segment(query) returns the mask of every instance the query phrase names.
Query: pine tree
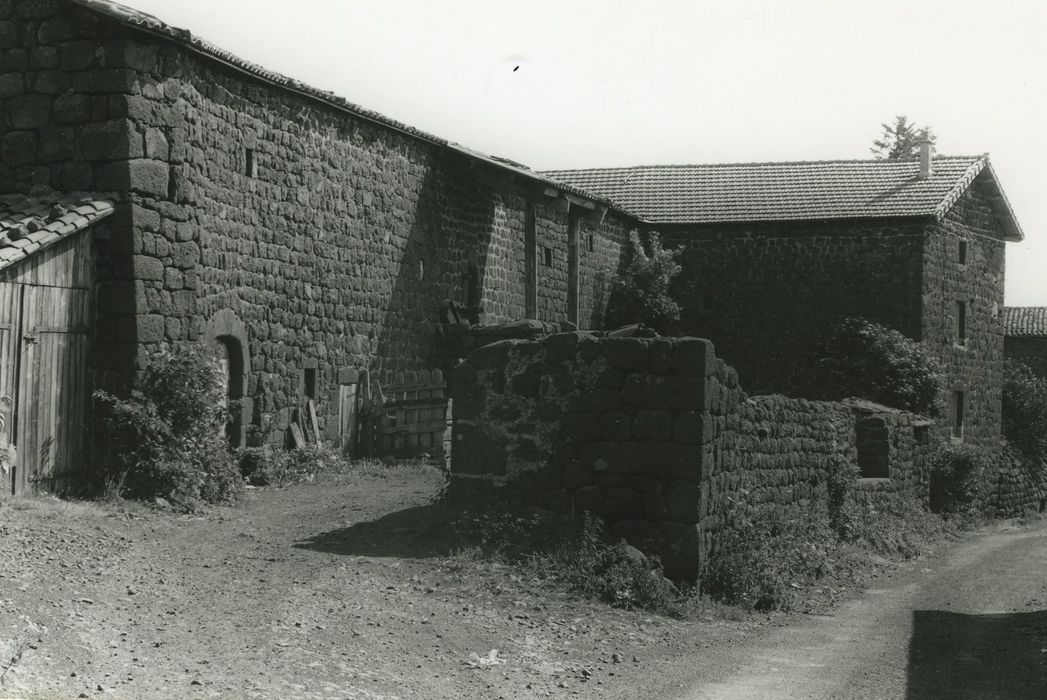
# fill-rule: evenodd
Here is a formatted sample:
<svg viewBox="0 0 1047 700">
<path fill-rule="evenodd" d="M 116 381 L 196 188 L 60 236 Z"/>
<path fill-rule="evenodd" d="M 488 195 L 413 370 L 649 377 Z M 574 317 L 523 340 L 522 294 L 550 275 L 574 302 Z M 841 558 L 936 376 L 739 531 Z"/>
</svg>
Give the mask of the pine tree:
<svg viewBox="0 0 1047 700">
<path fill-rule="evenodd" d="M 920 128 L 909 122 L 905 115 L 897 116 L 893 125 L 885 123 L 881 124 L 883 131 L 881 138 L 874 141 L 870 150 L 876 159 L 885 159 L 892 160 L 914 158 L 919 155 L 920 144 L 925 134 L 933 146 L 936 138 L 929 128 Z"/>
</svg>

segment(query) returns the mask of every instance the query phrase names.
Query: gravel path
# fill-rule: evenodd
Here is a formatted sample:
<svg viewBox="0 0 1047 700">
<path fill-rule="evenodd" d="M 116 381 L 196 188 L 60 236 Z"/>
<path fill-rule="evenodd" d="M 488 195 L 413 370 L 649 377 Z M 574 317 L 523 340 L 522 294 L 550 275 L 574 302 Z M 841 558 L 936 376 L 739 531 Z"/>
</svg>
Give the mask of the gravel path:
<svg viewBox="0 0 1047 700">
<path fill-rule="evenodd" d="M 723 659 L 723 671 L 708 678 L 682 697 L 709 699 L 729 698 L 818 700 L 832 698 L 906 698 L 910 700 L 1042 700 L 1047 697 L 1047 522 L 1025 529 L 1003 526 L 974 535 L 932 559 L 908 563 L 862 597 L 841 605 L 832 616 L 810 616 L 760 637 L 757 643 L 731 650 Z"/>
</svg>

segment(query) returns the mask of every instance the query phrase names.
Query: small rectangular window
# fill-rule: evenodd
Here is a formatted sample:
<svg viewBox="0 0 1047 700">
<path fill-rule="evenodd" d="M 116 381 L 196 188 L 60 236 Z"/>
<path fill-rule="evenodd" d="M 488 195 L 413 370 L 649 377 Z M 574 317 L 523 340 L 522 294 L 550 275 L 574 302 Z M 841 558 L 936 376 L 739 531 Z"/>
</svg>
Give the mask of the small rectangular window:
<svg viewBox="0 0 1047 700">
<path fill-rule="evenodd" d="M 956 328 L 957 334 L 956 341 L 957 345 L 966 346 L 967 329 L 966 308 L 966 302 L 958 301 L 956 304 Z"/>
<path fill-rule="evenodd" d="M 959 241 L 958 254 L 958 261 L 960 265 L 965 265 L 967 261 L 967 242 L 963 240 Z"/>
<path fill-rule="evenodd" d="M 544 247 L 544 263 L 546 267 L 551 267 L 553 263 L 553 253 L 552 249 L 548 247 Z"/>
<path fill-rule="evenodd" d="M 956 439 L 962 439 L 964 434 L 965 391 L 957 390 L 953 392 L 953 422 L 952 437 Z"/>
<path fill-rule="evenodd" d="M 245 151 L 245 173 L 248 177 L 257 178 L 257 163 L 255 153 L 253 149 L 247 148 Z"/>
<path fill-rule="evenodd" d="M 586 239 L 587 247 L 588 252 L 593 252 L 595 249 L 595 238 L 593 234 L 588 234 Z"/>
<path fill-rule="evenodd" d="M 317 388 L 317 368 L 304 368 L 303 385 L 305 399 L 316 399 L 318 395 Z"/>
</svg>

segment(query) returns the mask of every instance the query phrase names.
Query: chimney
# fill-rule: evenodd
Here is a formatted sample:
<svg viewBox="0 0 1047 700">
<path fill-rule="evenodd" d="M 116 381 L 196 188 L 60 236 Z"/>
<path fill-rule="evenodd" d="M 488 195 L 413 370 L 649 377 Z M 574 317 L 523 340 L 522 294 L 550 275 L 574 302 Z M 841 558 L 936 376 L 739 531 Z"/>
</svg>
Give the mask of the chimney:
<svg viewBox="0 0 1047 700">
<path fill-rule="evenodd" d="M 919 179 L 929 179 L 932 174 L 932 143 L 929 131 L 928 129 L 923 129 L 919 143 L 920 148 L 919 153 Z"/>
</svg>

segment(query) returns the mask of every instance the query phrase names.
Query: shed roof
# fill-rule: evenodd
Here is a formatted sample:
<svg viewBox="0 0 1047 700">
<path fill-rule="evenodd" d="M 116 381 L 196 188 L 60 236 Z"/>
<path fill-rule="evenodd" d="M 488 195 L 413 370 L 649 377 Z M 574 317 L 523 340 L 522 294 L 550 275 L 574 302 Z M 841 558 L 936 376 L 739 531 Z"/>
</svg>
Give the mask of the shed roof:
<svg viewBox="0 0 1047 700">
<path fill-rule="evenodd" d="M 36 195 L 0 195 L 0 270 L 5 269 L 34 254 L 85 229 L 114 212 L 114 204 L 111 200 L 81 193 Z"/>
<path fill-rule="evenodd" d="M 644 166 L 543 171 L 546 176 L 604 196 L 650 223 L 677 224 L 908 217 L 942 217 L 979 176 L 990 186 L 998 215 L 1009 240 L 1020 240 L 1023 235 L 986 156 L 934 157 L 931 177 L 919 178 L 919 160 L 857 160 Z"/>
<path fill-rule="evenodd" d="M 1047 337 L 1047 307 L 1005 307 L 1002 314 L 1004 335 L 1010 337 Z"/>
</svg>

